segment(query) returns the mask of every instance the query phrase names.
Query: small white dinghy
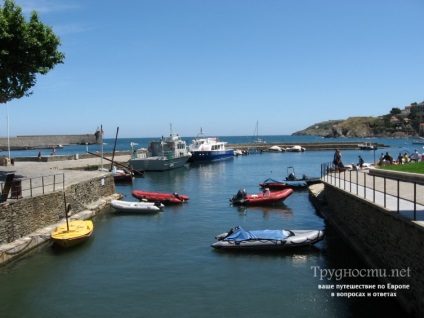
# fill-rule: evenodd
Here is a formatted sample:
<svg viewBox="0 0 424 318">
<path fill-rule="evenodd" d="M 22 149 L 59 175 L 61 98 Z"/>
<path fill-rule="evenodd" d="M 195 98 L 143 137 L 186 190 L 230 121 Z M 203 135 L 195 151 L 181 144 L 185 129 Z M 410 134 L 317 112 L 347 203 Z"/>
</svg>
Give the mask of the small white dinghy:
<svg viewBox="0 0 424 318">
<path fill-rule="evenodd" d="M 112 200 L 110 204 L 115 209 L 121 212 L 136 213 L 155 213 L 161 211 L 164 207 L 163 203 L 157 202 L 138 202 L 128 201 L 116 200 Z"/>
<path fill-rule="evenodd" d="M 259 249 L 266 250 L 277 250 L 312 245 L 324 238 L 324 232 L 320 230 L 264 230 L 246 231 L 239 226 L 237 226 L 229 231 L 228 233 L 223 233 L 215 237 L 217 241 L 210 246 L 217 249 L 242 250 L 255 250 Z"/>
</svg>

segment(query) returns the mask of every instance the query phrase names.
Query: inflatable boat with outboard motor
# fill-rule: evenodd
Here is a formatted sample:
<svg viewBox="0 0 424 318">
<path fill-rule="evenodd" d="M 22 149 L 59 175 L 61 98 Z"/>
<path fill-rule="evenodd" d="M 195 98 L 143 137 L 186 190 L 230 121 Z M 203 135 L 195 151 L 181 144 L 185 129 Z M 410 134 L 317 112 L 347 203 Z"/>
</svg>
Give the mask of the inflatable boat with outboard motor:
<svg viewBox="0 0 424 318">
<path fill-rule="evenodd" d="M 253 250 L 257 249 L 270 250 L 277 250 L 312 245 L 323 239 L 324 235 L 323 231 L 319 230 L 263 230 L 245 231 L 242 227 L 238 226 L 225 233 L 223 233 L 215 237 L 217 241 L 210 246 L 216 249 L 243 250 Z"/>
</svg>

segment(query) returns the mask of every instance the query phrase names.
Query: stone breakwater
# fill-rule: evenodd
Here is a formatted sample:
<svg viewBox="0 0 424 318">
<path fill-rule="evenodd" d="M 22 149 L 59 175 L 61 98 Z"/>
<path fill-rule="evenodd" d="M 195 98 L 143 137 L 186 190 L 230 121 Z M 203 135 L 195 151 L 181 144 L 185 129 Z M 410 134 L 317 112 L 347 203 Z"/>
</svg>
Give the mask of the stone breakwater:
<svg viewBox="0 0 424 318">
<path fill-rule="evenodd" d="M 8 138 L 0 138 L 0 150 L 4 151 L 8 149 L 8 143 L 10 143 L 10 148 L 13 150 L 40 149 L 48 149 L 53 147 L 57 147 L 61 145 L 82 144 L 100 144 L 102 140 L 100 133 L 97 132 L 93 134 L 69 135 L 46 135 L 24 136 L 19 136 L 7 139 Z"/>
<path fill-rule="evenodd" d="M 259 149 L 263 151 L 267 151 L 271 146 L 278 146 L 284 149 L 290 148 L 296 145 L 300 146 L 306 149 L 306 151 L 321 150 L 333 150 L 337 149 L 346 150 L 350 150 L 359 149 L 359 142 L 321 142 L 299 143 L 286 143 L 280 142 L 282 143 L 261 143 L 239 144 L 228 144 L 226 148 L 239 149 L 243 151 L 251 148 L 255 148 Z M 378 143 L 377 148 L 386 148 L 390 146 Z"/>
</svg>

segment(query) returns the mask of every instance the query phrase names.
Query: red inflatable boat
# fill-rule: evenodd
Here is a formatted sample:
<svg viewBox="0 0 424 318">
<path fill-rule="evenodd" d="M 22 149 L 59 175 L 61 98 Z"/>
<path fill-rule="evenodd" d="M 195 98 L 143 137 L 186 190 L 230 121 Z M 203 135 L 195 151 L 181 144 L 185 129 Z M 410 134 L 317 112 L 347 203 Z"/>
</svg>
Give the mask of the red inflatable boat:
<svg viewBox="0 0 424 318">
<path fill-rule="evenodd" d="M 141 201 L 156 202 L 160 202 L 164 204 L 164 205 L 169 204 L 176 204 L 185 202 L 190 199 L 189 198 L 189 197 L 181 194 L 173 193 L 163 193 L 144 191 L 139 190 L 136 190 L 132 191 L 132 196 L 140 200 Z"/>
<path fill-rule="evenodd" d="M 267 188 L 263 193 L 255 194 L 247 194 L 244 189 L 239 190 L 237 194 L 230 198 L 230 202 L 235 205 L 254 205 L 269 204 L 273 204 L 284 201 L 286 198 L 292 194 L 294 190 L 289 188 L 279 191 L 271 192 Z"/>
</svg>

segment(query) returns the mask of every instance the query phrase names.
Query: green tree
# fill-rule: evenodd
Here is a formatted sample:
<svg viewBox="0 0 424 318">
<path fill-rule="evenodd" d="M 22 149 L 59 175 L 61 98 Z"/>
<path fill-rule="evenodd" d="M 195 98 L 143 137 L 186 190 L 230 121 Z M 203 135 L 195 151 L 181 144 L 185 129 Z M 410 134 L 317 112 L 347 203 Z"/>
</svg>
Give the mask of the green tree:
<svg viewBox="0 0 424 318">
<path fill-rule="evenodd" d="M 396 116 L 394 115 L 399 115 L 401 113 L 401 109 L 395 107 L 391 109 L 390 114 Z"/>
<path fill-rule="evenodd" d="M 53 32 L 51 27 L 45 25 L 39 21 L 38 12 L 32 11 L 28 23 L 22 13 L 22 9 L 11 0 L 5 0 L 2 9 L 0 6 L 0 103 L 6 103 L 13 99 L 18 99 L 24 96 L 28 96 L 32 94 L 30 90 L 36 83 L 36 75 L 39 74 L 45 75 L 59 63 L 63 63 L 64 57 L 64 53 L 57 50 L 60 45 L 60 40 Z"/>
</svg>

